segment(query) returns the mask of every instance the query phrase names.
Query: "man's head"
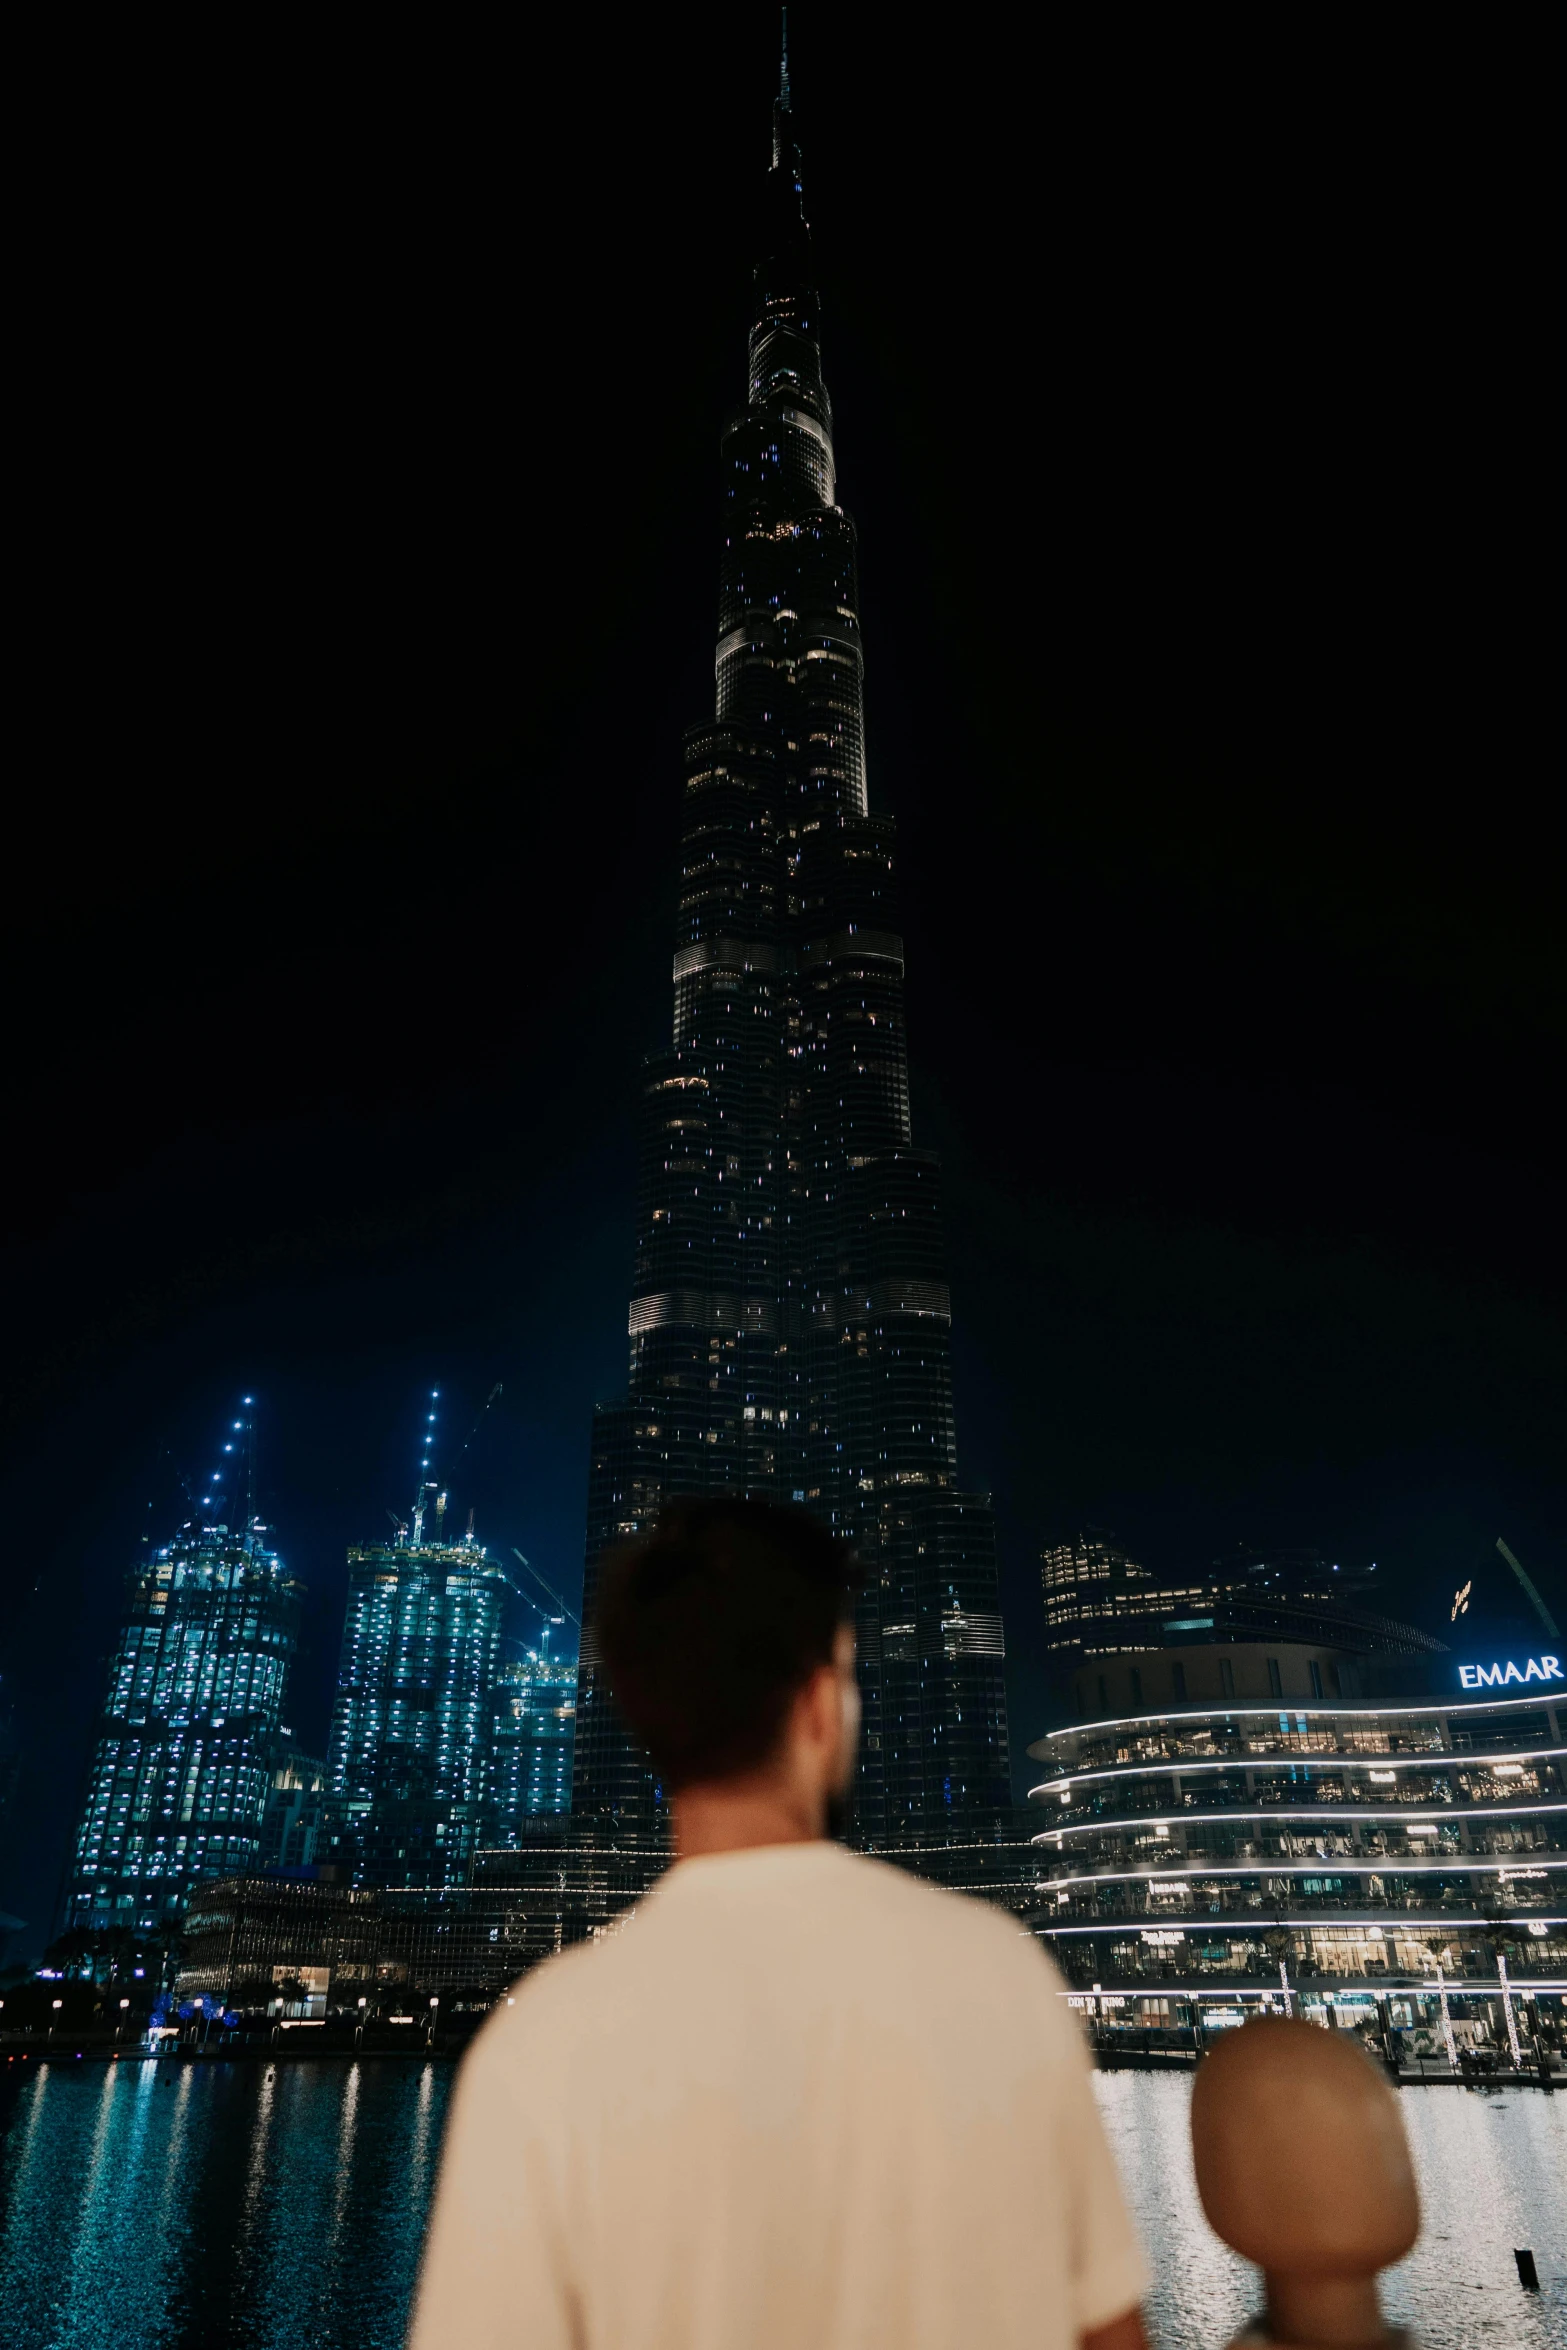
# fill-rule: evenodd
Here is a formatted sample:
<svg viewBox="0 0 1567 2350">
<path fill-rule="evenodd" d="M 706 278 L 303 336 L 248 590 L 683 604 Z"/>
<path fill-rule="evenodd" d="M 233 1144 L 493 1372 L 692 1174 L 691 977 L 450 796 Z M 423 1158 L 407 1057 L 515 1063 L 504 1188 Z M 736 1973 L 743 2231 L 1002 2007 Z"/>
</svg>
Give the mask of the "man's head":
<svg viewBox="0 0 1567 2350">
<path fill-rule="evenodd" d="M 796 1812 L 833 1814 L 847 1789 L 858 1736 L 858 1696 L 853 1677 L 852 1606 L 857 1573 L 849 1553 L 803 1513 L 731 1498 L 671 1503 L 649 1537 L 614 1554 L 606 1564 L 595 1615 L 599 1652 L 619 1710 L 676 1799 L 700 1789 L 784 1789 Z"/>
</svg>

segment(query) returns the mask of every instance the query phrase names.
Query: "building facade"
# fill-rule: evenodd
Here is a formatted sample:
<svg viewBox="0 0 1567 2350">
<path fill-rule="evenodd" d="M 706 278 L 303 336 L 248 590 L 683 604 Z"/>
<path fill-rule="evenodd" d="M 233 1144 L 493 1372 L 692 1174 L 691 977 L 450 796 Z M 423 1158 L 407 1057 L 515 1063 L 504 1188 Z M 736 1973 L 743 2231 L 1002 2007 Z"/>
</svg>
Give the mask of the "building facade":
<svg viewBox="0 0 1567 2350">
<path fill-rule="evenodd" d="M 1374 2019 L 1381 2034 L 1404 2034 L 1403 2052 L 1449 2055 L 1461 2041 L 1487 2040 L 1506 2051 L 1519 2028 L 1516 2000 L 1559 2002 L 1567 1980 L 1567 1695 L 1557 1658 L 1538 1659 L 1528 1694 L 1472 1699 L 1449 1661 L 1450 1696 L 1374 1706 L 1326 1695 L 1330 1650 L 1274 1643 L 1223 1651 L 1205 1644 L 1109 1660 L 1099 1707 L 1028 1748 L 1044 1772 L 1030 1797 L 1039 1814 L 1037 1926 L 1078 1995 L 1129 2027 L 1161 2021 L 1175 2006 L 1238 2018 L 1247 1999 L 1267 1998 Z"/>
<path fill-rule="evenodd" d="M 510 1578 L 478 1543 L 423 1543 L 416 1514 L 412 1538 L 348 1551 L 349 1587 L 327 1762 L 332 1859 L 359 1885 L 456 1886 L 466 1882 L 483 1812 L 493 1727 L 492 1694 L 497 1679 Z"/>
<path fill-rule="evenodd" d="M 856 1547 L 868 1574 L 857 1629 L 866 1725 L 854 1808 L 858 1840 L 877 1849 L 928 1849 L 981 1835 L 1010 1802 L 1002 1636 L 989 1498 L 962 1488 L 956 1442 L 939 1164 L 911 1135 L 893 819 L 869 807 L 854 523 L 837 500 L 832 408 L 822 373 L 817 299 L 786 71 L 774 115 L 772 166 L 763 188 L 745 403 L 724 427 L 714 715 L 687 736 L 671 1047 L 645 1066 L 627 1400 L 599 1409 L 592 1434 L 584 1615 L 590 1624 L 597 1563 L 605 1548 L 649 1525 L 670 1496 L 735 1491 L 802 1506 Z M 580 1662 L 573 1803 L 579 1815 L 656 1838 L 661 1796 L 598 1678 L 590 1629 Z"/>
<path fill-rule="evenodd" d="M 1447 1654 L 1441 1641 L 1380 1612 L 1375 1566 L 1342 1567 L 1309 1550 L 1240 1553 L 1199 1572 L 1157 1572 L 1132 1558 L 1106 1534 L 1087 1532 L 1042 1552 L 1041 1571 L 1048 1651 L 1069 1672 L 1081 1661 L 1199 1642 L 1225 1646 L 1238 1642 L 1315 1643 L 1349 1655 L 1423 1659 Z M 1085 1710 L 1079 1687 L 1076 1710 Z"/>
<path fill-rule="evenodd" d="M 515 1893 L 504 1888 L 358 1888 L 335 1882 L 257 1876 L 230 1879 L 201 1887 L 188 1907 L 182 1964 L 173 1990 L 176 2009 L 185 2015 L 199 2006 L 207 2015 L 306 2027 L 334 2016 L 362 2023 L 410 2021 L 427 2028 L 431 2003 L 488 2004 L 536 1958 L 558 1946 L 558 1937 L 540 1927 L 533 1946 L 527 1942 L 528 1918 Z"/>
<path fill-rule="evenodd" d="M 638 1841 L 581 1833 L 567 1816 L 540 1815 L 512 1846 L 476 1854 L 471 1885 L 448 1887 L 354 1887 L 332 1871 L 238 1876 L 198 1887 L 187 1910 L 173 2002 L 182 2014 L 229 2015 L 305 2028 L 328 2017 L 406 2023 L 410 2003 L 424 2026 L 430 1999 L 488 2003 L 536 1962 L 572 1943 L 608 1931 L 647 1886 L 648 1856 Z"/>
<path fill-rule="evenodd" d="M 291 1746 L 285 1746 L 274 1766 L 264 1808 L 259 1853 L 260 1866 L 267 1869 L 304 1870 L 316 1864 L 323 1841 L 323 1821 L 327 1781 L 326 1761 L 305 1755 Z"/>
<path fill-rule="evenodd" d="M 66 1920 L 68 1927 L 152 1929 L 177 1917 L 194 1884 L 256 1866 L 267 1800 L 282 1738 L 280 1721 L 297 1644 L 302 1585 L 288 1574 L 257 1523 L 236 1534 L 223 1525 L 190 1524 L 130 1580 L 126 1610 L 111 1665 L 73 1861 Z"/>
<path fill-rule="evenodd" d="M 522 1963 L 530 1965 L 567 1945 L 611 1932 L 625 1911 L 640 1898 L 665 1863 L 664 1846 L 649 1841 L 638 1825 L 622 1826 L 606 1819 L 571 1814 L 537 1816 L 505 1847 L 479 1850 L 474 1859 L 473 1886 L 476 1899 L 505 1902 L 518 1925 Z"/>
<path fill-rule="evenodd" d="M 238 1874 L 202 1887 L 187 1911 L 183 1958 L 173 1991 L 177 2006 L 200 2003 L 214 2015 L 229 2009 L 282 2013 L 287 2005 L 310 2005 L 333 1989 L 340 2001 L 355 2003 L 375 1990 L 379 1927 L 375 1892 L 312 1879 Z M 298 1983 L 306 1999 L 290 2001 L 286 1987 Z"/>
</svg>

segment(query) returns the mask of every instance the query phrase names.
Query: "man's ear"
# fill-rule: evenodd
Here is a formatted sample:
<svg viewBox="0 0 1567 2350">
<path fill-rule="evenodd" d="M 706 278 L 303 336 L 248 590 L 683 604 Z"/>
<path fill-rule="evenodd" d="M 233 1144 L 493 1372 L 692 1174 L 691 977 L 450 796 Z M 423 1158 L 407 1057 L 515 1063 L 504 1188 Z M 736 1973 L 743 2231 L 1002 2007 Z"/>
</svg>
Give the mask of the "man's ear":
<svg viewBox="0 0 1567 2350">
<path fill-rule="evenodd" d="M 822 1747 L 835 1743 L 838 1733 L 838 1680 L 835 1665 L 823 1664 L 815 1669 L 802 1689 L 796 1702 L 802 1709 L 801 1725 L 813 1746 Z"/>
</svg>

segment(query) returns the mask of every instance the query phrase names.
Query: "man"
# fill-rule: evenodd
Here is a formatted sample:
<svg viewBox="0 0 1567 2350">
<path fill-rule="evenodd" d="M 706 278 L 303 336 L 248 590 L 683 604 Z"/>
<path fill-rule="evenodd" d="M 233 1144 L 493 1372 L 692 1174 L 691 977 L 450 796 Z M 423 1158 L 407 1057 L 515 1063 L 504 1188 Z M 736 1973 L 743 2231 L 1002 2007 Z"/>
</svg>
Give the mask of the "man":
<svg viewBox="0 0 1567 2350">
<path fill-rule="evenodd" d="M 1142 2350 L 1144 2270 L 1094 2104 L 1086 2055 L 1048 1959 L 1012 1919 L 825 1840 L 848 1795 L 858 1736 L 850 1558 L 804 1515 L 721 1499 L 671 1506 L 650 1539 L 609 1561 L 595 1618 L 600 1656 L 625 1721 L 646 1746 L 670 1799 L 676 1863 L 615 1936 L 547 1963 L 493 2016 L 465 2063 L 455 2094 L 409 2350 L 1025 2350 Z"/>
</svg>

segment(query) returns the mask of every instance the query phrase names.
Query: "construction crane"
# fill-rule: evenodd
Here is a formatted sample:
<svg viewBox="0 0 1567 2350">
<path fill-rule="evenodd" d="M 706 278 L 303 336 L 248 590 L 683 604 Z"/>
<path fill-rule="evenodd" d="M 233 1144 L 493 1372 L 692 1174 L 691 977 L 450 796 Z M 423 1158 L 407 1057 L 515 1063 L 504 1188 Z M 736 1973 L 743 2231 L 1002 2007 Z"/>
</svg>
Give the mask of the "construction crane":
<svg viewBox="0 0 1567 2350">
<path fill-rule="evenodd" d="M 1511 1568 L 1532 1605 L 1549 1637 L 1555 1640 L 1562 1637 L 1531 1578 L 1503 1538 L 1497 1537 L 1496 1548 Z"/>
<path fill-rule="evenodd" d="M 533 1579 L 561 1611 L 563 1616 L 577 1626 L 580 1634 L 581 1626 L 579 1617 L 569 1608 L 561 1597 L 544 1579 L 520 1550 L 512 1545 L 513 1553 Z"/>
</svg>

